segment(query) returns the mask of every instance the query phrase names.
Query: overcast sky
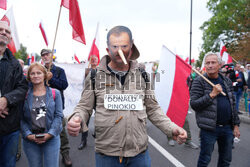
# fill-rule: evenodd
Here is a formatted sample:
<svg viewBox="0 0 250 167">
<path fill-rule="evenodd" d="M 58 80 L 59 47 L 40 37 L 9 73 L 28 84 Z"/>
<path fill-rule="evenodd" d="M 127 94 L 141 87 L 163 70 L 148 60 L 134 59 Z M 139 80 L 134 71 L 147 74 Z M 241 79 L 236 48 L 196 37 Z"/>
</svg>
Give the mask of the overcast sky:
<svg viewBox="0 0 250 167">
<path fill-rule="evenodd" d="M 97 22 L 101 22 L 99 30 L 100 36 L 100 56 L 106 55 L 106 38 L 107 30 L 117 25 L 124 25 L 130 28 L 132 32 L 134 40 L 141 54 L 139 61 L 151 61 L 159 59 L 162 45 L 166 45 L 169 49 L 185 58 L 189 56 L 190 24 L 190 4 L 191 0 L 78 0 L 81 13 L 84 31 L 87 45 L 72 40 L 72 29 L 69 23 L 69 14 L 68 9 L 62 7 L 60 22 L 56 42 L 56 54 L 58 62 L 72 62 L 72 57 L 75 52 L 80 60 L 86 60 L 95 34 Z M 7 8 L 13 7 L 19 39 L 20 43 L 27 47 L 29 53 L 35 52 L 39 54 L 41 49 L 46 47 L 39 28 L 39 23 L 42 20 L 49 43 L 49 48 L 52 48 L 55 32 L 57 19 L 61 0 L 7 0 Z M 206 7 L 207 0 L 193 0 L 193 24 L 192 57 L 197 59 L 199 55 L 199 51 L 202 43 L 202 33 L 199 29 L 203 22 L 209 19 L 211 16 Z M 0 9 L 0 17 L 2 17 L 7 11 Z"/>
</svg>

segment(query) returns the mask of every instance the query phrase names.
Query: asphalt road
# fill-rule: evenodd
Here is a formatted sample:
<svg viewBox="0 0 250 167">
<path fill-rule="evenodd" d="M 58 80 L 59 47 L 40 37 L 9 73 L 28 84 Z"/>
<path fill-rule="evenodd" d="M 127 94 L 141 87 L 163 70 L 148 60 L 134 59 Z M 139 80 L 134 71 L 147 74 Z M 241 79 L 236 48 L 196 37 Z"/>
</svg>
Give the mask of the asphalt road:
<svg viewBox="0 0 250 167">
<path fill-rule="evenodd" d="M 166 137 L 163 133 L 148 121 L 148 135 L 162 147 L 166 151 L 174 157 L 182 164 L 187 167 L 193 167 L 197 166 L 197 162 L 199 154 L 200 149 L 194 150 L 185 146 L 184 144 L 180 145 L 177 144 L 173 147 L 168 145 Z M 77 148 L 80 141 L 80 136 L 76 137 L 69 137 L 70 143 L 70 155 L 72 159 L 74 167 L 95 167 L 94 146 L 94 139 L 91 135 L 93 132 L 93 117 L 90 122 L 90 129 L 89 133 L 87 147 L 80 151 Z M 233 167 L 250 167 L 250 157 L 249 159 L 250 151 L 250 129 L 249 124 L 242 123 L 240 127 L 241 136 L 240 138 L 240 142 L 235 144 L 235 149 L 233 149 L 233 159 L 231 165 Z M 151 144 L 149 144 L 149 150 L 151 158 L 151 167 L 170 167 L 175 166 L 172 161 L 168 159 L 163 155 Z M 199 143 L 198 134 L 199 136 L 199 129 L 196 124 L 194 113 L 188 115 L 189 122 L 192 135 L 193 142 L 197 144 Z M 216 143 L 214 150 L 211 161 L 209 166 L 213 167 L 217 166 L 218 152 L 217 144 Z M 21 158 L 17 163 L 16 167 L 24 167 L 28 166 L 25 154 L 23 152 Z M 61 161 L 61 156 L 60 158 L 60 166 L 62 167 L 64 166 Z"/>
</svg>

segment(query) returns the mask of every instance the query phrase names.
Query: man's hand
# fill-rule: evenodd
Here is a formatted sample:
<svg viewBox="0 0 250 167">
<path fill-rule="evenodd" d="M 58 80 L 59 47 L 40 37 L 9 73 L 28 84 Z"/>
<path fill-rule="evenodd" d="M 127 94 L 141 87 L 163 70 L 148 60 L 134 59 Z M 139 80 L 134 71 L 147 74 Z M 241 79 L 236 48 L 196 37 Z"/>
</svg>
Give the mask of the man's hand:
<svg viewBox="0 0 250 167">
<path fill-rule="evenodd" d="M 242 82 L 242 80 L 243 79 L 239 78 L 235 80 L 238 82 Z"/>
<path fill-rule="evenodd" d="M 5 109 L 1 111 L 0 109 L 0 117 L 5 118 L 7 117 L 5 116 L 9 114 L 8 111 L 10 109 L 6 108 Z"/>
<path fill-rule="evenodd" d="M 185 130 L 184 129 L 180 127 L 176 127 L 175 129 L 174 127 L 172 134 L 172 138 L 178 142 L 180 144 L 184 143 L 185 142 L 187 138 L 187 134 Z"/>
<path fill-rule="evenodd" d="M 50 80 L 53 76 L 54 75 L 50 72 L 47 72 L 47 80 Z"/>
<path fill-rule="evenodd" d="M 212 92 L 209 94 L 211 98 L 215 98 L 218 94 L 222 92 L 222 88 L 220 84 L 216 84 L 213 88 Z"/>
<path fill-rule="evenodd" d="M 240 137 L 240 133 L 239 128 L 236 124 L 234 127 L 233 133 L 235 138 L 236 137 L 239 138 Z"/>
<path fill-rule="evenodd" d="M 6 109 L 7 105 L 7 99 L 5 97 L 1 97 L 0 100 L 0 112 Z"/>
<path fill-rule="evenodd" d="M 73 116 L 75 117 L 71 118 L 67 125 L 67 128 L 69 135 L 74 136 L 78 136 L 79 132 L 81 128 L 81 124 L 82 120 L 79 116 Z"/>
</svg>

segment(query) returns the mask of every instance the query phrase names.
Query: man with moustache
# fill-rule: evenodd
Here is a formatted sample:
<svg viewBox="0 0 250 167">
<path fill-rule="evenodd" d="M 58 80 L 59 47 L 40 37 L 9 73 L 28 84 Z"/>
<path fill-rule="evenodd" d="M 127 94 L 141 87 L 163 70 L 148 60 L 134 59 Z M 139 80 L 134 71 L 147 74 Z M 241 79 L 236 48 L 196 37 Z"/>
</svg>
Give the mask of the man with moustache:
<svg viewBox="0 0 250 167">
<path fill-rule="evenodd" d="M 28 86 L 26 81 L 23 75 L 22 67 L 12 54 L 10 50 L 7 48 L 7 44 L 9 44 L 12 38 L 11 35 L 11 31 L 9 26 L 7 22 L 0 21 L 0 167 L 14 167 L 16 163 L 16 157 L 18 145 L 18 141 L 20 130 L 20 106 L 25 98 L 26 93 Z"/>
<path fill-rule="evenodd" d="M 148 139 L 146 129 L 146 121 L 147 116 L 151 122 L 159 128 L 166 134 L 172 137 L 180 143 L 183 143 L 187 137 L 186 131 L 175 124 L 163 113 L 154 96 L 154 91 L 150 89 L 150 82 L 146 81 L 143 77 L 136 60 L 139 56 L 139 52 L 133 42 L 131 31 L 127 27 L 121 26 L 116 26 L 109 31 L 107 35 L 108 55 L 104 56 L 101 60 L 94 79 L 94 84 L 90 72 L 85 81 L 85 86 L 80 100 L 69 120 L 67 128 L 70 135 L 77 136 L 80 131 L 87 131 L 87 127 L 86 123 L 89 119 L 95 106 L 95 149 L 96 167 L 126 166 L 148 167 L 152 165 L 148 151 Z M 135 107 L 121 108 L 128 104 Z M 136 98 L 128 98 L 126 102 L 125 98 L 130 96 Z M 120 96 L 123 102 L 118 102 Z M 121 58 L 124 53 L 125 59 Z M 117 103 L 118 105 L 114 107 Z"/>
<path fill-rule="evenodd" d="M 210 162 L 212 153 L 214 149 L 214 145 L 217 141 L 218 145 L 218 149 L 219 155 L 217 166 L 219 167 L 223 166 L 224 167 L 229 166 L 232 159 L 232 146 L 234 137 L 240 137 L 239 126 L 240 122 L 235 105 L 235 100 L 233 88 L 231 80 L 219 73 L 221 65 L 221 56 L 215 53 L 209 52 L 204 56 L 206 73 L 203 75 L 215 85 L 213 87 L 209 84 L 200 76 L 196 78 L 193 82 L 190 93 L 190 103 L 196 114 L 196 120 L 197 124 L 200 129 L 200 148 L 201 148 L 197 166 L 202 167 L 208 166 L 209 162 Z M 221 94 L 222 90 L 227 96 Z"/>
<path fill-rule="evenodd" d="M 61 94 L 62 99 L 63 109 L 65 108 L 64 105 L 64 96 L 63 92 L 68 86 L 68 84 L 66 76 L 64 69 L 61 68 L 52 63 L 52 51 L 48 49 L 42 49 L 41 52 L 41 57 L 43 62 L 44 62 L 45 66 L 48 70 L 49 66 L 51 66 L 51 68 L 50 72 L 48 72 L 48 78 L 50 78 L 48 82 L 48 83 L 51 88 L 55 88 L 59 90 Z M 61 154 L 62 156 L 62 160 L 66 167 L 67 166 L 71 166 L 73 164 L 69 155 L 69 151 L 70 147 L 69 146 L 69 142 L 68 137 L 65 128 L 66 123 L 64 118 L 63 120 L 63 129 L 60 135 L 61 144 L 60 149 Z"/>
</svg>

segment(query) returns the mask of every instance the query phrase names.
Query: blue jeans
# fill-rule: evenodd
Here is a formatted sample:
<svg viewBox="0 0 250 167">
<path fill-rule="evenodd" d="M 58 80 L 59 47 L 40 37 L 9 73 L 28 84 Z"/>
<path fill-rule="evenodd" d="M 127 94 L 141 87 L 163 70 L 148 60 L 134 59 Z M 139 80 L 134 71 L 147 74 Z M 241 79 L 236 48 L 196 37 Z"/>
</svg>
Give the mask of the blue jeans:
<svg viewBox="0 0 250 167">
<path fill-rule="evenodd" d="M 150 167 L 151 165 L 151 160 L 149 154 L 147 149 L 146 151 L 139 154 L 134 157 L 123 157 L 122 162 L 121 164 L 118 156 L 107 156 L 103 154 L 97 153 L 95 153 L 96 163 L 96 167 Z"/>
<path fill-rule="evenodd" d="M 240 100 L 242 96 L 242 89 L 240 88 L 237 89 L 239 90 L 234 92 L 234 93 L 236 100 L 236 109 L 238 113 L 239 111 L 239 106 Z"/>
<path fill-rule="evenodd" d="M 214 149 L 214 145 L 217 140 L 218 146 L 219 157 L 217 165 L 219 167 L 225 167 L 230 166 L 230 163 L 232 159 L 232 154 L 233 134 L 231 127 L 231 125 L 227 125 L 222 127 L 217 126 L 215 131 L 209 131 L 201 129 L 200 136 L 201 144 L 201 148 L 198 162 L 197 166 L 200 167 L 207 167 L 211 159 L 211 155 Z"/>
<path fill-rule="evenodd" d="M 37 144 L 26 139 L 23 140 L 23 148 L 29 163 L 29 166 L 32 167 L 59 167 L 59 159 L 60 141 L 60 137 L 59 135 L 57 136 L 52 138 L 46 142 L 42 144 Z"/>
<path fill-rule="evenodd" d="M 0 167 L 15 167 L 16 165 L 16 157 L 18 146 L 18 141 L 20 130 L 16 131 L 4 136 L 0 136 Z"/>
</svg>

